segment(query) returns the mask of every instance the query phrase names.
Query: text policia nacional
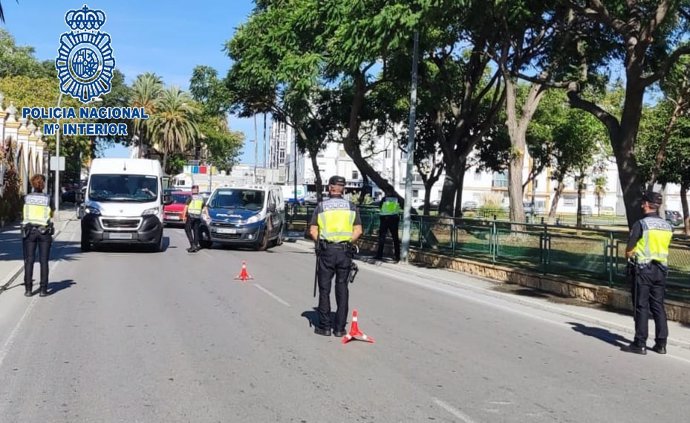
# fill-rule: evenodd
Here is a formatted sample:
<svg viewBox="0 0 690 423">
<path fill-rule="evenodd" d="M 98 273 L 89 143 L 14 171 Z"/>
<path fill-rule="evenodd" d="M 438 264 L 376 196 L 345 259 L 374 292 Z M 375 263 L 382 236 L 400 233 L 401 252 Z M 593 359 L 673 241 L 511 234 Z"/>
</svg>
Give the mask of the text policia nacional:
<svg viewBox="0 0 690 423">
<path fill-rule="evenodd" d="M 22 117 L 26 118 L 47 120 L 74 119 L 88 119 L 92 120 L 103 119 L 121 120 L 138 119 L 145 120 L 149 118 L 143 108 L 121 107 L 82 107 L 78 109 L 68 107 L 54 108 L 24 107 L 22 111 Z M 92 122 L 84 123 L 66 122 L 61 125 L 57 123 L 44 123 L 43 135 L 55 135 L 58 130 L 64 135 L 107 136 L 127 136 L 127 123 L 100 123 Z"/>
</svg>

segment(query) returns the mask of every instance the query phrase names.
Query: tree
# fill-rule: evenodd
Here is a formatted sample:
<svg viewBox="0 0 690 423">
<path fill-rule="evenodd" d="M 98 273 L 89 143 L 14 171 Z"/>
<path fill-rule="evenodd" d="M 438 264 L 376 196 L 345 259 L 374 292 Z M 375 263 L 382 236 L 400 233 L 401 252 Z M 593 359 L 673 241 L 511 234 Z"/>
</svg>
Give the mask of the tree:
<svg viewBox="0 0 690 423">
<path fill-rule="evenodd" d="M 163 83 L 161 78 L 155 74 L 148 72 L 137 76 L 132 86 L 130 99 L 132 107 L 137 107 L 144 108 L 151 119 L 157 112 L 160 98 L 163 92 Z M 142 157 L 142 153 L 149 140 L 148 138 L 152 130 L 152 121 L 148 121 L 141 119 L 134 119 L 133 126 L 135 133 L 139 140 L 139 157 Z"/>
<path fill-rule="evenodd" d="M 573 47 L 579 54 L 573 54 L 571 63 L 579 72 L 579 79 L 567 82 L 570 105 L 593 115 L 605 125 L 616 160 L 629 227 L 641 217 L 640 194 L 643 183 L 634 152 L 642 113 L 644 96 L 647 88 L 664 79 L 675 62 L 683 55 L 690 53 L 690 45 L 678 45 L 683 33 L 687 33 L 690 10 L 690 0 L 657 0 L 653 1 L 631 0 L 617 0 L 604 3 L 600 0 L 564 0 L 565 4 L 573 8 L 583 23 L 581 34 L 573 42 Z M 625 96 L 620 118 L 597 104 L 596 99 L 587 98 L 585 88 L 592 75 L 602 74 L 619 63 L 624 64 L 625 80 Z M 593 63 L 591 57 L 601 57 L 605 59 L 600 63 Z"/>
<path fill-rule="evenodd" d="M 163 168 L 167 173 L 167 157 L 172 152 L 184 152 L 190 143 L 194 142 L 200 133 L 196 119 L 199 110 L 192 98 L 178 87 L 174 86 L 163 90 L 155 105 L 157 111 L 151 118 L 151 122 L 147 124 L 149 128 L 148 135 L 155 144 L 157 150 L 163 153 Z"/>
<path fill-rule="evenodd" d="M 9 32 L 4 29 L 0 28 L 0 78 L 15 76 L 27 76 L 35 78 L 48 77 L 46 78 L 56 77 L 56 73 L 54 63 L 50 61 L 41 62 L 34 57 L 35 49 L 29 46 L 17 46 L 15 40 Z"/>
<path fill-rule="evenodd" d="M 650 191 L 652 189 L 665 159 L 667 146 L 672 133 L 679 117 L 690 112 L 690 57 L 685 56 L 679 59 L 677 63 L 672 67 L 666 79 L 662 82 L 661 86 L 668 104 L 672 106 L 672 111 L 665 126 L 663 134 L 661 138 L 653 167 L 648 178 Z"/>
</svg>

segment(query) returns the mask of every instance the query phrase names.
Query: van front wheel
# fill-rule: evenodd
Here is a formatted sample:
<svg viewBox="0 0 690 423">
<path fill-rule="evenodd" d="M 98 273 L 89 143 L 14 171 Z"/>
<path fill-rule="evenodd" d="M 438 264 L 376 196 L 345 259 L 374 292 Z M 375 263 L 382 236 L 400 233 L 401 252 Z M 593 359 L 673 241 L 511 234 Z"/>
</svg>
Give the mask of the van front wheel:
<svg viewBox="0 0 690 423">
<path fill-rule="evenodd" d="M 260 236 L 260 238 L 256 245 L 256 250 L 259 251 L 263 251 L 267 249 L 268 247 L 268 237 L 265 229 Z"/>
</svg>

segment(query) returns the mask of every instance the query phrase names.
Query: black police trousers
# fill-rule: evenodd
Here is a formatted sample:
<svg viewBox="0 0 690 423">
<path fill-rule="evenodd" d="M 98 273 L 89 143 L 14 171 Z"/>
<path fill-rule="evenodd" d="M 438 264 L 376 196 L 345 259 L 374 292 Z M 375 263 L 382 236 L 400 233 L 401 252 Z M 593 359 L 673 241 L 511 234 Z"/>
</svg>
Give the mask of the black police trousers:
<svg viewBox="0 0 690 423">
<path fill-rule="evenodd" d="M 24 283 L 27 291 L 32 290 L 33 284 L 33 274 L 36 250 L 38 248 L 40 267 L 40 284 L 41 288 L 47 289 L 48 285 L 49 271 L 49 257 L 52 240 L 52 236 L 50 233 L 40 234 L 38 227 L 32 227 L 29 231 L 27 236 L 23 240 L 24 262 Z"/>
<path fill-rule="evenodd" d="M 185 223 L 185 233 L 190 244 L 192 248 L 200 246 L 200 218 L 191 216 L 188 216 Z"/>
<path fill-rule="evenodd" d="M 349 273 L 352 260 L 352 253 L 348 244 L 327 244 L 323 243 L 318 258 L 319 262 L 318 269 L 319 303 L 318 308 L 319 322 L 318 326 L 323 329 L 331 329 L 331 324 L 334 331 L 344 331 L 347 321 L 349 293 L 347 278 Z M 330 296 L 332 280 L 335 274 L 335 297 L 337 306 L 337 310 L 335 316 L 335 321 L 331 322 L 331 311 Z"/>
<path fill-rule="evenodd" d="M 399 215 L 380 215 L 380 221 L 378 243 L 378 247 L 376 257 L 378 259 L 382 259 L 385 241 L 388 231 L 391 234 L 394 245 L 394 257 L 396 261 L 400 261 L 400 254 L 399 225 L 400 220 Z"/>
<path fill-rule="evenodd" d="M 667 269 L 661 265 L 654 262 L 648 265 L 639 266 L 635 269 L 633 289 L 633 296 L 635 311 L 635 335 L 634 342 L 641 346 L 645 345 L 648 335 L 648 324 L 650 309 L 655 323 L 655 343 L 665 346 L 668 338 L 668 331 L 667 318 L 664 303 L 666 284 Z"/>
</svg>

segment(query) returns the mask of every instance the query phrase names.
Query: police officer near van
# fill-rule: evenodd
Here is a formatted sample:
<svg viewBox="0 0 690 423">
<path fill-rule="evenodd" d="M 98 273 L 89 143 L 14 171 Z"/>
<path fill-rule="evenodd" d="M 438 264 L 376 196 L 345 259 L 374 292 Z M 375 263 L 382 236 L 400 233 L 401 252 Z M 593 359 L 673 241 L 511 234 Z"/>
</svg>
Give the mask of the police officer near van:
<svg viewBox="0 0 690 423">
<path fill-rule="evenodd" d="M 652 350 L 660 354 L 666 354 L 666 346 L 668 335 L 668 328 L 664 300 L 668 270 L 668 262 L 669 248 L 673 231 L 671 225 L 659 216 L 658 211 L 662 201 L 662 196 L 658 193 L 650 191 L 643 194 L 641 206 L 645 216 L 632 226 L 626 250 L 626 258 L 628 259 L 631 272 L 635 328 L 635 335 L 634 340 L 630 345 L 623 347 L 624 351 L 640 354 L 646 354 L 646 343 L 648 335 L 648 321 L 650 309 L 655 322 L 655 343 Z"/>
<path fill-rule="evenodd" d="M 185 224 L 185 232 L 190 245 L 190 247 L 186 250 L 190 253 L 195 253 L 201 249 L 200 240 L 201 213 L 203 208 L 203 198 L 199 193 L 199 187 L 195 184 L 192 188 L 192 193 L 191 200 L 187 208 L 187 214 Z"/>
<path fill-rule="evenodd" d="M 49 270 L 48 263 L 54 228 L 51 219 L 53 214 L 50 197 L 44 192 L 45 186 L 45 176 L 37 174 L 29 179 L 34 192 L 26 195 L 23 208 L 22 232 L 23 238 L 24 264 L 24 274 L 25 296 L 29 297 L 33 296 L 33 273 L 36 250 L 38 248 L 40 267 L 40 287 L 39 294 L 42 298 L 48 295 L 48 286 Z"/>
<path fill-rule="evenodd" d="M 345 183 L 345 178 L 341 176 L 332 176 L 328 182 L 329 198 L 318 204 L 310 221 L 310 236 L 316 241 L 319 296 L 318 312 L 319 322 L 315 328 L 315 334 L 330 336 L 333 328 L 333 335 L 340 338 L 346 334 L 345 329 L 347 321 L 349 295 L 348 278 L 353 257 L 353 243 L 357 241 L 362 234 L 362 228 L 361 219 L 355 205 L 351 202 L 343 198 Z M 330 302 L 331 282 L 335 274 L 335 297 L 337 305 L 337 309 L 334 323 L 330 317 L 331 307 Z"/>
<path fill-rule="evenodd" d="M 400 251 L 399 228 L 400 215 L 401 209 L 398 197 L 395 195 L 395 191 L 389 189 L 386 194 L 381 203 L 379 232 L 377 253 L 374 259 L 378 260 L 382 260 L 385 241 L 388 232 L 390 232 L 393 240 L 394 248 L 394 258 L 395 262 L 400 261 Z"/>
</svg>

